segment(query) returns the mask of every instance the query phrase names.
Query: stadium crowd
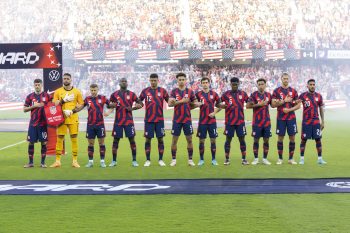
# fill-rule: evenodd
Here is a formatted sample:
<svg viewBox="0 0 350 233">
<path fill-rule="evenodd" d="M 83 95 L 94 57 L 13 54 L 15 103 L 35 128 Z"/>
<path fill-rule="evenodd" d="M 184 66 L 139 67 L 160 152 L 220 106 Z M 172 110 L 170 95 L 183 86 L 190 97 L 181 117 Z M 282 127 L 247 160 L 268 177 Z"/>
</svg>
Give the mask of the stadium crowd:
<svg viewBox="0 0 350 233">
<path fill-rule="evenodd" d="M 265 78 L 267 81 L 267 91 L 272 92 L 276 87 L 280 86 L 280 77 L 283 72 L 288 72 L 291 77 L 291 86 L 295 88 L 299 92 L 306 91 L 306 81 L 311 78 L 317 79 L 317 91 L 321 92 L 328 100 L 340 99 L 342 82 L 346 81 L 350 81 L 350 66 L 346 65 L 332 66 L 327 65 L 313 66 L 292 66 L 281 68 L 283 66 L 263 65 L 258 65 L 250 67 L 246 66 L 218 66 L 210 67 L 191 65 L 153 65 L 145 67 L 139 67 L 127 65 L 119 65 L 114 67 L 104 66 L 90 66 L 83 69 L 77 66 L 75 70 L 64 70 L 72 73 L 74 86 L 78 87 L 82 92 L 84 96 L 89 95 L 89 85 L 95 83 L 99 85 L 101 93 L 107 96 L 119 88 L 118 82 L 120 78 L 126 77 L 128 80 L 129 89 L 139 94 L 144 87 L 149 86 L 149 74 L 154 72 L 159 74 L 160 80 L 160 85 L 170 91 L 176 86 L 176 81 L 175 77 L 176 73 L 182 71 L 186 73 L 188 77 L 188 86 L 196 91 L 200 89 L 200 79 L 205 76 L 210 78 L 212 82 L 212 87 L 220 94 L 229 89 L 229 81 L 231 77 L 239 77 L 241 81 L 241 88 L 249 94 L 256 90 L 256 86 L 255 81 L 260 78 Z M 21 102 L 27 94 L 33 91 L 33 86 L 32 81 L 36 78 L 42 78 L 42 71 L 34 70 L 4 70 L 0 72 L 0 88 L 1 94 L 0 101 L 7 102 Z"/>
<path fill-rule="evenodd" d="M 71 48 L 82 49 L 93 49 L 102 47 L 108 49 L 183 49 L 189 48 L 208 49 L 215 49 L 230 48 L 234 49 L 255 48 L 275 49 L 280 48 L 326 48 L 349 49 L 350 45 L 349 1 L 343 0 L 325 0 L 321 1 L 301 0 L 251 0 L 247 1 L 203 0 L 135 0 L 131 1 L 123 0 L 91 0 L 63 1 L 53 0 L 48 4 L 44 4 L 40 1 L 27 1 L 21 0 L 16 2 L 6 1 L 0 1 L 0 11 L 2 16 L 2 25 L 0 29 L 0 36 L 1 42 L 37 42 L 62 41 Z"/>
</svg>

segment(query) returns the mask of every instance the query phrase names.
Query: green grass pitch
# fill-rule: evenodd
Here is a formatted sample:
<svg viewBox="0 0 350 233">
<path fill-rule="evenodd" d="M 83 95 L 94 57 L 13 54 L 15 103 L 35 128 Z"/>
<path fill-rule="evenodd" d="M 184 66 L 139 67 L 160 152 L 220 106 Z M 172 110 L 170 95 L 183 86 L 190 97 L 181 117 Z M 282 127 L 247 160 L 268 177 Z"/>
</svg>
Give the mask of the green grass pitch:
<svg viewBox="0 0 350 233">
<path fill-rule="evenodd" d="M 29 230 L 40 232 L 215 232 L 347 232 L 350 215 L 350 200 L 348 194 L 306 194 L 288 195 L 185 195 L 113 196 L 0 196 L 0 232 L 24 232 Z M 231 150 L 231 165 L 226 167 L 222 165 L 224 158 L 223 148 L 224 140 L 221 129 L 217 144 L 217 159 L 220 165 L 216 167 L 211 166 L 210 159 L 209 143 L 206 144 L 206 164 L 202 167 L 187 167 L 186 140 L 181 136 L 178 147 L 178 165 L 173 168 L 168 166 L 163 168 L 157 165 L 157 151 L 156 140 L 152 140 L 152 165 L 148 169 L 142 166 L 145 160 L 144 149 L 144 140 L 142 132 L 138 130 L 136 140 L 140 167 L 136 168 L 131 167 L 131 154 L 127 139 L 122 140 L 119 148 L 117 167 L 103 169 L 98 166 L 98 153 L 95 152 L 95 167 L 91 169 L 83 168 L 87 161 L 87 143 L 83 132 L 79 136 L 79 162 L 82 168 L 78 169 L 71 168 L 70 143 L 67 139 L 68 154 L 62 158 L 63 167 L 59 169 L 23 169 L 22 167 L 27 161 L 27 144 L 23 143 L 0 151 L 0 179 L 27 179 L 31 180 L 42 179 L 82 179 L 86 180 L 101 179 L 127 179 L 236 178 L 309 178 L 332 177 L 350 177 L 350 168 L 348 144 L 350 127 L 348 118 L 350 111 L 345 109 L 326 110 L 326 127 L 323 133 L 323 155 L 328 164 L 324 166 L 317 166 L 315 143 L 309 140 L 305 151 L 306 162 L 304 166 L 277 165 L 265 166 L 241 166 L 238 140 L 234 138 Z M 9 133 L 1 132 L 0 148 L 25 140 L 26 133 Z M 276 142 L 276 136 L 271 137 L 269 158 L 272 163 L 277 161 Z M 165 161 L 169 165 L 171 136 L 169 131 L 165 139 Z M 250 137 L 251 127 L 248 125 L 247 148 L 248 161 L 252 161 L 252 138 Z M 111 147 L 112 137 L 108 136 L 106 140 L 107 151 L 106 156 L 107 164 L 111 159 Z M 194 160 L 198 163 L 198 139 L 194 137 Z M 300 132 L 297 136 L 297 143 L 295 157 L 299 158 Z M 35 164 L 39 163 L 39 145 L 36 146 Z M 285 158 L 287 158 L 288 143 L 285 139 Z M 52 164 L 54 157 L 49 157 L 46 164 Z M 252 113 L 248 111 L 245 116 L 250 119 Z M 272 120 L 276 113 L 272 110 Z M 276 122 L 272 122 L 274 132 Z"/>
</svg>

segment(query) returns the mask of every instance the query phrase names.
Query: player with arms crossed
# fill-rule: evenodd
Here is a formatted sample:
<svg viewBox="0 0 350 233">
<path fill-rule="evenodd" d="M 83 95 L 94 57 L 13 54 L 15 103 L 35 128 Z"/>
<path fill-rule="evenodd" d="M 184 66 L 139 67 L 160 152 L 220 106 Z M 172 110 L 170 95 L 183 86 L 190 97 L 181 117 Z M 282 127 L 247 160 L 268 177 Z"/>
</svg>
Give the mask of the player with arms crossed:
<svg viewBox="0 0 350 233">
<path fill-rule="evenodd" d="M 289 81 L 290 77 L 287 73 L 283 73 L 281 77 L 282 86 L 275 89 L 272 96 L 272 107 L 277 107 L 277 122 L 276 133 L 278 136 L 278 141 L 277 146 L 279 158 L 276 164 L 280 166 L 283 162 L 283 142 L 286 131 L 288 132 L 290 142 L 289 143 L 289 158 L 288 163 L 293 165 L 297 164 L 293 159 L 295 148 L 295 136 L 297 133 L 297 127 L 295 111 L 300 108 L 300 104 L 298 100 L 298 95 L 297 91 L 293 88 L 289 86 Z"/>
<path fill-rule="evenodd" d="M 151 166 L 150 152 L 151 154 L 151 140 L 155 134 L 158 140 L 158 150 L 159 154 L 158 163 L 161 166 L 166 166 L 163 160 L 164 146 L 164 142 L 163 137 L 165 136 L 163 111 L 164 101 L 168 102 L 169 98 L 167 91 L 163 88 L 158 86 L 159 81 L 158 79 L 158 75 L 154 73 L 150 75 L 149 80 L 151 86 L 143 89 L 139 97 L 140 101 L 145 101 L 146 108 L 144 121 L 145 121 L 144 129 L 145 145 L 146 161 L 144 165 L 146 167 Z"/>
<path fill-rule="evenodd" d="M 77 139 L 79 128 L 79 118 L 77 112 L 80 107 L 84 104 L 83 98 L 81 92 L 76 88 L 72 86 L 72 76 L 68 73 L 63 74 L 63 86 L 55 91 L 53 101 L 56 106 L 61 104 L 65 119 L 64 123 L 57 128 L 56 156 L 56 161 L 49 167 L 55 167 L 53 168 L 61 167 L 61 156 L 63 148 L 63 143 L 66 132 L 67 134 L 67 128 L 69 131 L 71 140 L 72 148 L 72 156 L 73 158 L 72 167 L 76 168 L 80 167 L 77 160 L 78 154 L 78 137 Z"/>
<path fill-rule="evenodd" d="M 169 106 L 174 108 L 173 122 L 172 131 L 172 135 L 173 135 L 171 148 L 172 160 L 169 166 L 176 166 L 176 162 L 177 144 L 182 128 L 187 139 L 188 162 L 188 166 L 195 166 L 195 165 L 192 159 L 193 153 L 193 148 L 192 137 L 193 131 L 191 115 L 191 107 L 197 106 L 198 108 L 199 104 L 195 97 L 194 93 L 192 89 L 186 87 L 186 74 L 182 73 L 178 73 L 176 76 L 178 87 L 172 90 L 169 101 Z"/>
<path fill-rule="evenodd" d="M 253 151 L 254 155 L 254 160 L 251 165 L 257 165 L 259 162 L 258 156 L 259 146 L 259 141 L 262 136 L 263 139 L 263 158 L 262 163 L 266 165 L 272 165 L 267 159 L 268 154 L 269 150 L 269 139 L 271 136 L 271 126 L 269 110 L 269 105 L 271 105 L 272 99 L 271 94 L 265 91 L 266 87 L 266 80 L 262 78 L 257 80 L 258 91 L 253 92 L 250 96 L 248 101 L 247 108 L 252 108 L 253 110 L 252 136 L 254 137 Z"/>
<path fill-rule="evenodd" d="M 51 99 L 48 93 L 42 91 L 42 80 L 38 79 L 34 79 L 34 92 L 30 94 L 26 97 L 23 110 L 26 112 L 31 112 L 31 116 L 28 130 L 27 141 L 29 142 L 28 147 L 28 151 L 29 163 L 23 166 L 25 168 L 29 168 L 34 167 L 33 159 L 34 153 L 34 143 L 41 141 L 41 163 L 40 167 L 46 168 L 45 161 L 47 149 L 47 125 L 45 117 L 44 109 L 44 105 L 46 105 Z"/>
<path fill-rule="evenodd" d="M 138 164 L 136 158 L 136 148 L 135 135 L 136 135 L 132 111 L 139 109 L 143 107 L 142 101 L 140 101 L 135 93 L 127 89 L 128 85 L 126 78 L 121 78 L 119 82 L 120 89 L 111 94 L 110 99 L 110 107 L 114 107 L 116 110 L 115 114 L 115 118 L 112 135 L 114 137 L 112 149 L 113 160 L 109 165 L 109 167 L 113 167 L 117 165 L 117 155 L 119 144 L 120 139 L 123 138 L 123 132 L 125 132 L 125 136 L 129 139 L 130 146 L 132 153 L 132 166 L 137 168 Z M 134 103 L 136 103 L 134 107 L 133 106 Z"/>
<path fill-rule="evenodd" d="M 299 164 L 304 164 L 304 154 L 306 143 L 308 139 L 314 139 L 316 143 L 316 147 L 318 155 L 318 164 L 326 164 L 322 157 L 322 142 L 321 144 L 322 131 L 324 128 L 324 104 L 323 99 L 321 94 L 315 91 L 315 79 L 310 79 L 307 83 L 308 91 L 303 93 L 299 96 L 299 100 L 301 100 L 303 107 L 303 114 L 302 129 L 300 149 L 300 159 Z M 319 114 L 321 117 L 321 121 L 320 123 Z"/>
</svg>

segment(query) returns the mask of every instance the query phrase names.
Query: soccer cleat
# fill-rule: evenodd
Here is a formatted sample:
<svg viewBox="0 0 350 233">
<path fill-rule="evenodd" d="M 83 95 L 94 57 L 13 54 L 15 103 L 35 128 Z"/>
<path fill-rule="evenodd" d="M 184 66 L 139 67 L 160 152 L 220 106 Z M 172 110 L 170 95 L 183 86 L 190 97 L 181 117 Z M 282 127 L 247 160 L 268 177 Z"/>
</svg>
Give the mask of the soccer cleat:
<svg viewBox="0 0 350 233">
<path fill-rule="evenodd" d="M 87 163 L 85 167 L 88 168 L 92 168 L 93 166 L 93 162 L 90 162 L 89 160 L 88 165 Z"/>
<path fill-rule="evenodd" d="M 51 168 L 60 168 L 61 166 L 61 162 L 56 160 L 50 167 Z"/>
<path fill-rule="evenodd" d="M 171 167 L 176 166 L 176 159 L 172 159 L 171 164 L 170 162 L 170 166 L 173 166 Z"/>
<path fill-rule="evenodd" d="M 106 165 L 104 161 L 100 161 L 100 167 L 105 168 L 106 168 Z"/>
<path fill-rule="evenodd" d="M 204 160 L 200 160 L 198 163 L 198 166 L 203 166 L 204 164 Z"/>
<path fill-rule="evenodd" d="M 323 165 L 327 164 L 326 160 L 325 162 L 321 157 L 320 159 L 318 159 L 317 163 L 321 165 Z"/>
<path fill-rule="evenodd" d="M 31 163 L 27 163 L 29 164 L 25 164 L 24 167 L 25 168 L 31 168 L 35 166 Z"/>
<path fill-rule="evenodd" d="M 188 159 L 188 165 L 191 166 L 195 166 L 195 164 L 191 158 L 189 161 Z"/>
<path fill-rule="evenodd" d="M 249 165 L 249 163 L 246 159 L 242 159 L 242 165 Z"/>
<path fill-rule="evenodd" d="M 265 165 L 271 165 L 271 161 L 270 163 L 267 159 L 263 159 L 262 163 Z"/>
<path fill-rule="evenodd" d="M 77 161 L 73 161 L 72 163 L 72 167 L 76 168 L 80 168 L 80 166 Z"/>
<path fill-rule="evenodd" d="M 293 160 L 294 159 L 289 159 L 288 162 L 288 164 L 295 165 L 298 163 Z"/>
<path fill-rule="evenodd" d="M 43 168 L 47 168 L 46 164 L 40 164 L 40 167 Z"/>
<path fill-rule="evenodd" d="M 278 159 L 278 162 L 277 160 L 276 165 L 282 165 L 283 164 L 283 160 L 282 159 Z"/>
<path fill-rule="evenodd" d="M 252 163 L 250 164 L 255 165 L 259 164 L 259 160 L 260 159 L 256 158 L 252 161 Z"/>
<path fill-rule="evenodd" d="M 230 165 L 230 160 L 228 159 L 226 159 L 224 163 L 224 165 Z"/>
<path fill-rule="evenodd" d="M 212 165 L 217 166 L 218 164 L 218 163 L 214 158 L 211 163 Z"/>
<path fill-rule="evenodd" d="M 146 160 L 144 164 L 144 167 L 149 167 L 151 165 L 151 161 L 150 160 Z"/>
<path fill-rule="evenodd" d="M 163 167 L 167 166 L 166 165 L 163 160 L 159 160 L 158 162 L 159 166 Z"/>
<path fill-rule="evenodd" d="M 304 165 L 304 158 L 301 158 L 299 162 L 300 165 Z"/>
<path fill-rule="evenodd" d="M 138 161 L 132 161 L 132 166 L 134 167 L 138 167 L 140 165 L 136 162 Z"/>
<path fill-rule="evenodd" d="M 109 165 L 109 167 L 115 167 L 117 165 L 117 161 L 112 161 Z"/>
</svg>

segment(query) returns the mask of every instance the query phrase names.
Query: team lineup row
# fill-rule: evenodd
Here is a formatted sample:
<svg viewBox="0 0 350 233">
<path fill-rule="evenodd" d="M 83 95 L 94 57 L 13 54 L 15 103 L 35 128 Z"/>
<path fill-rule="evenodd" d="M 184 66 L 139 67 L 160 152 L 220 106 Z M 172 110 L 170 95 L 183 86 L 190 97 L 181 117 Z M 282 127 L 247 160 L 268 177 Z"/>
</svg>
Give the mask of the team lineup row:
<svg viewBox="0 0 350 233">
<path fill-rule="evenodd" d="M 23 167 L 28 168 L 33 167 L 34 142 L 41 141 L 41 167 L 45 167 L 47 132 L 47 126 L 44 109 L 45 105 L 52 101 L 56 106 L 60 105 L 64 115 L 64 122 L 57 127 L 56 160 L 50 167 L 61 167 L 61 158 L 64 137 L 68 130 L 70 135 L 72 146 L 73 167 L 81 167 L 77 161 L 78 153 L 78 143 L 77 139 L 79 119 L 77 113 L 87 106 L 88 116 L 86 135 L 88 142 L 88 153 L 89 161 L 86 167 L 93 167 L 94 146 L 96 136 L 99 144 L 100 166 L 105 168 L 105 154 L 106 148 L 104 142 L 105 135 L 104 116 L 109 116 L 115 109 L 115 117 L 113 129 L 112 161 L 108 166 L 113 167 L 117 165 L 117 159 L 119 143 L 124 134 L 129 139 L 132 156 L 132 166 L 138 166 L 136 159 L 135 129 L 132 112 L 145 106 L 144 133 L 145 139 L 146 167 L 151 165 L 150 153 L 151 149 L 151 140 L 155 135 L 158 141 L 158 165 L 166 166 L 163 160 L 165 135 L 163 109 L 164 102 L 174 109 L 172 132 L 171 154 L 172 158 L 170 166 L 176 166 L 177 143 L 183 129 L 187 141 L 188 161 L 189 166 L 195 166 L 193 159 L 192 126 L 191 109 L 200 108 L 198 131 L 199 143 L 198 147 L 200 158 L 198 165 L 202 166 L 204 162 L 205 140 L 208 134 L 210 139 L 212 159 L 211 163 L 217 166 L 216 155 L 216 137 L 218 136 L 215 115 L 224 108 L 225 111 L 225 130 L 226 140 L 224 145 L 225 155 L 224 165 L 230 165 L 230 155 L 231 141 L 235 134 L 239 140 L 243 166 L 249 164 L 246 158 L 246 153 L 244 109 L 245 103 L 247 109 L 253 109 L 252 134 L 254 138 L 253 150 L 254 156 L 253 165 L 260 163 L 258 156 L 259 144 L 259 139 L 263 137 L 263 158 L 261 162 L 266 165 L 272 164 L 267 160 L 269 149 L 269 139 L 271 135 L 271 125 L 269 107 L 277 108 L 277 122 L 276 133 L 278 137 L 277 148 L 279 157 L 277 162 L 278 166 L 283 163 L 283 142 L 286 132 L 289 137 L 289 154 L 288 163 L 294 165 L 295 137 L 297 133 L 297 126 L 295 113 L 303 104 L 303 114 L 299 164 L 304 164 L 304 153 L 307 140 L 311 139 L 316 141 L 319 164 L 326 164 L 322 157 L 321 133 L 324 128 L 324 105 L 322 95 L 315 91 L 315 79 L 310 79 L 307 83 L 308 91 L 299 95 L 295 89 L 289 86 L 289 74 L 283 73 L 281 77 L 281 87 L 276 88 L 272 94 L 266 91 L 266 79 L 257 79 L 257 85 L 258 89 L 249 96 L 243 91 L 239 89 L 239 79 L 235 77 L 230 79 L 231 90 L 227 91 L 220 97 L 214 90 L 210 89 L 210 79 L 205 77 L 201 79 L 202 90 L 196 93 L 186 86 L 186 76 L 183 72 L 176 75 L 178 87 L 172 90 L 170 96 L 165 89 L 158 86 L 158 74 L 150 74 L 150 86 L 144 89 L 139 96 L 128 89 L 128 83 L 126 77 L 119 80 L 120 89 L 111 94 L 110 98 L 98 94 L 98 87 L 95 83 L 90 85 L 91 95 L 83 99 L 81 92 L 72 86 L 72 76 L 66 72 L 63 77 L 63 86 L 55 91 L 53 98 L 46 93 L 42 91 L 42 81 L 38 79 L 34 80 L 34 87 L 35 91 L 27 96 L 24 106 L 24 112 L 31 111 L 31 118 L 28 131 L 28 149 L 29 163 Z M 104 105 L 109 109 L 104 111 Z"/>
</svg>

